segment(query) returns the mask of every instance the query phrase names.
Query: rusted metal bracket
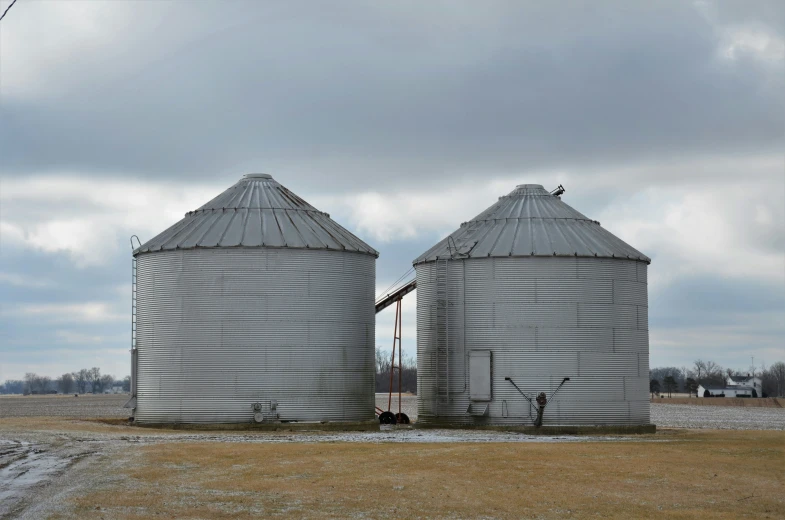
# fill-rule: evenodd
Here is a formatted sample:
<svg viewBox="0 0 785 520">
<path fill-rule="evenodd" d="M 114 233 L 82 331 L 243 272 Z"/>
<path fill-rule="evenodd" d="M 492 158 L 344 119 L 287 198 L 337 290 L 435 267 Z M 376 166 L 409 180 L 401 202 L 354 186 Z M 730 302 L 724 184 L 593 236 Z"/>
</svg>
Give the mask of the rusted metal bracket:
<svg viewBox="0 0 785 520">
<path fill-rule="evenodd" d="M 535 427 L 540 427 L 542 424 L 544 411 L 547 405 L 565 383 L 571 379 L 569 377 L 565 377 L 560 384 L 548 398 L 544 392 L 540 392 L 534 400 L 524 393 L 510 377 L 505 377 L 505 380 L 509 381 L 530 404 L 530 418 L 531 416 L 531 408 L 534 408 L 537 412 L 537 418 L 532 418 Z"/>
</svg>

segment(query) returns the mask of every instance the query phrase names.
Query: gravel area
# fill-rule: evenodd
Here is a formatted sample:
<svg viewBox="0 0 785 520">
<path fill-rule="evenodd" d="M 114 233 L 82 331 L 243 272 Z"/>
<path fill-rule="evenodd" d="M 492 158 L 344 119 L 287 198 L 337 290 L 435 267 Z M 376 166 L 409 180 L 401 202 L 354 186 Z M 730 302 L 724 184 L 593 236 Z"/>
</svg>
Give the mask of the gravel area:
<svg viewBox="0 0 785 520">
<path fill-rule="evenodd" d="M 785 408 L 773 408 L 706 406 L 651 403 L 651 421 L 659 427 L 666 427 L 708 429 L 759 430 L 785 430 Z"/>
<path fill-rule="evenodd" d="M 416 421 L 417 417 L 417 395 L 411 395 L 403 394 L 401 401 L 401 411 L 407 415 L 412 422 Z M 376 406 L 386 411 L 388 407 L 389 398 L 387 393 L 376 393 Z M 394 413 L 398 413 L 398 395 L 396 392 L 392 397 L 392 404 L 389 409 Z"/>
</svg>

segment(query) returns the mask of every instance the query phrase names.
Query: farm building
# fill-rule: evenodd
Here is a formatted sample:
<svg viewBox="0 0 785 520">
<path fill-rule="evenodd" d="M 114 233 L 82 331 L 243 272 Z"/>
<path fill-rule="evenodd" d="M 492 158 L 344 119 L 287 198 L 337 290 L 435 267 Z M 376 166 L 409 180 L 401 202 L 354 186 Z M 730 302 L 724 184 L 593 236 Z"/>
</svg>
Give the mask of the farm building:
<svg viewBox="0 0 785 520">
<path fill-rule="evenodd" d="M 736 385 L 715 386 L 707 385 L 709 386 L 698 385 L 697 397 L 738 397 L 753 398 L 762 397 L 759 391 L 752 387 Z"/>
<path fill-rule="evenodd" d="M 546 403 L 542 425 L 645 425 L 650 423 L 648 384 L 649 359 L 647 273 L 649 258 L 562 201 L 563 188 L 551 194 L 540 185 L 520 185 L 415 260 L 417 293 L 418 423 L 518 425 L 536 423 L 539 406 L 535 397 L 542 393 Z"/>
<path fill-rule="evenodd" d="M 250 174 L 134 251 L 135 344 L 132 353 L 132 398 L 135 420 L 140 423 L 224 423 L 282 421 L 351 421 L 374 419 L 374 304 L 376 251 L 323 213 L 265 174 Z"/>
</svg>

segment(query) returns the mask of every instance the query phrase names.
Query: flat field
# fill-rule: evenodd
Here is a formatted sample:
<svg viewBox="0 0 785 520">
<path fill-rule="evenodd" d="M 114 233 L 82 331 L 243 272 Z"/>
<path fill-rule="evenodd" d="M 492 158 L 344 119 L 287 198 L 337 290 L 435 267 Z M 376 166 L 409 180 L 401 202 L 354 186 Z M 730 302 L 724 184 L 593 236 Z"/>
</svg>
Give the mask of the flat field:
<svg viewBox="0 0 785 520">
<path fill-rule="evenodd" d="M 0 516 L 27 518 L 323 518 L 658 518 L 785 518 L 785 431 L 664 428 L 654 435 L 590 437 L 535 437 L 514 433 L 423 430 L 403 430 L 355 433 L 285 432 L 194 432 L 130 427 L 119 421 L 72 417 L 6 417 L 0 418 Z"/>
<path fill-rule="evenodd" d="M 681 404 L 653 404 L 651 406 L 651 421 L 659 427 L 671 427 L 701 429 L 770 430 L 785 430 L 785 409 L 768 407 L 712 406 Z"/>
<path fill-rule="evenodd" d="M 7 396 L 0 396 L 0 418 L 9 417 L 68 417 L 81 418 L 105 417 L 128 418 L 130 410 L 121 407 L 131 398 L 129 394 L 83 394 L 76 397 L 72 394 L 67 395 L 37 395 L 23 396 L 19 395 Z"/>
<path fill-rule="evenodd" d="M 766 398 L 705 398 L 687 397 L 682 394 L 678 395 L 674 394 L 672 398 L 663 397 L 659 398 L 652 398 L 650 403 L 657 404 L 670 404 L 683 405 L 706 406 L 733 407 L 746 407 L 781 408 L 785 408 L 785 398 L 768 397 Z"/>
</svg>

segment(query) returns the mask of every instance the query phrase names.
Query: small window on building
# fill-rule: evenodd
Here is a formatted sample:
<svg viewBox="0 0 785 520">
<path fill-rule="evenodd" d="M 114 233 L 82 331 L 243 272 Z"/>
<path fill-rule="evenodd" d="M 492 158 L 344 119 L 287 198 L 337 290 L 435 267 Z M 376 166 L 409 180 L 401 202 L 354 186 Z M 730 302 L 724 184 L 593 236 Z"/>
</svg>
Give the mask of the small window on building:
<svg viewBox="0 0 785 520">
<path fill-rule="evenodd" d="M 470 399 L 473 401 L 488 401 L 492 400 L 492 353 L 488 350 L 472 350 L 469 354 L 469 381 Z"/>
</svg>

